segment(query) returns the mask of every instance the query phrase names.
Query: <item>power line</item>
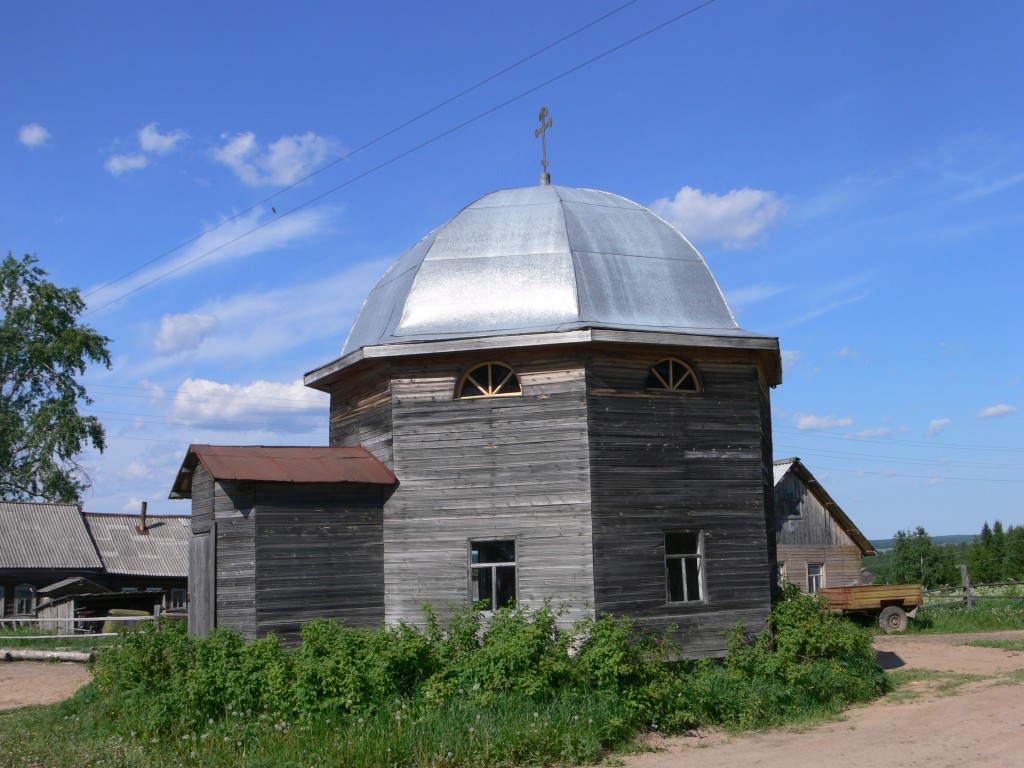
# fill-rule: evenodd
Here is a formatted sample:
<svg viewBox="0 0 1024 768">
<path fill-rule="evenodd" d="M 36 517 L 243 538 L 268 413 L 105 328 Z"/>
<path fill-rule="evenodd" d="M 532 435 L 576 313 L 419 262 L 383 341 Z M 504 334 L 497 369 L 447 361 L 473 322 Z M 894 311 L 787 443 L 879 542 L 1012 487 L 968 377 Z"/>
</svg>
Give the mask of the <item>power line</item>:
<svg viewBox="0 0 1024 768">
<path fill-rule="evenodd" d="M 537 91 L 562 79 L 716 2 L 716 0 L 707 0 L 702 3 L 645 31 L 502 102 L 390 158 L 302 203 L 266 222 L 260 224 L 136 287 L 87 312 L 82 316 L 89 316 L 247 237 L 275 223 L 396 162 L 516 102 Z M 193 242 L 204 235 L 199 235 L 187 242 Z"/>
<path fill-rule="evenodd" d="M 86 298 L 119 282 L 192 243 L 270 202 L 279 196 L 365 150 L 475 90 L 563 43 L 639 1 L 630 0 L 620 6 L 489 76 L 356 148 L 328 163 L 228 218 L 188 239 L 115 279 L 83 295 Z"/>
<path fill-rule="evenodd" d="M 940 477 L 933 475 L 925 475 L 891 472 L 881 472 L 864 470 L 817 466 L 815 470 L 825 470 L 864 475 L 870 475 L 891 478 L 915 478 L 931 480 L 951 481 L 990 482 L 1000 482 L 1024 484 L 1024 480 L 1005 478 L 950 477 L 946 476 Z"/>
<path fill-rule="evenodd" d="M 1024 447 L 996 446 L 945 443 L 876 436 L 863 436 L 851 434 L 837 434 L 828 430 L 808 429 L 801 429 L 775 425 L 772 432 L 781 432 L 818 437 L 823 439 L 842 440 L 846 441 L 850 440 L 914 445 L 931 448 L 948 448 L 970 450 L 1024 453 Z"/>
<path fill-rule="evenodd" d="M 878 455 L 862 453 L 835 451 L 831 451 L 824 449 L 803 450 L 796 446 L 775 443 L 776 447 L 796 450 L 806 455 L 819 456 L 826 456 L 832 458 L 848 458 L 852 460 L 863 460 L 881 462 L 890 462 L 912 464 L 923 466 L 979 468 L 1008 469 L 1024 470 L 1024 464 L 1007 464 L 991 462 L 966 462 L 950 461 L 939 459 L 917 460 L 903 456 Z"/>
</svg>

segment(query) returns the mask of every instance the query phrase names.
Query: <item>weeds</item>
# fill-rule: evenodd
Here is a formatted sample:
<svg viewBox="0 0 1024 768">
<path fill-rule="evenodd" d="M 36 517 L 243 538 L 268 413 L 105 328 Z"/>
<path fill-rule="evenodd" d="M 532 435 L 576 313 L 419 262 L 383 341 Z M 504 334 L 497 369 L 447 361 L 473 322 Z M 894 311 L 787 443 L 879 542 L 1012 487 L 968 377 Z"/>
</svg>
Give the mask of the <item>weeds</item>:
<svg viewBox="0 0 1024 768">
<path fill-rule="evenodd" d="M 330 764 L 353 766 L 499 766 L 591 763 L 631 743 L 640 731 L 675 732 L 701 727 L 760 728 L 833 716 L 849 703 L 874 698 L 887 690 L 888 680 L 874 662 L 870 634 L 828 611 L 821 601 L 790 590 L 774 608 L 768 628 L 749 644 L 741 626 L 731 636 L 731 653 L 726 661 L 672 662 L 677 653 L 662 638 L 637 632 L 630 621 L 605 617 L 562 628 L 552 608 L 498 610 L 484 632 L 477 612 L 465 611 L 442 623 L 430 613 L 424 630 L 406 624 L 367 631 L 320 619 L 304 626 L 300 647 L 287 649 L 271 637 L 247 643 L 235 632 L 217 629 L 204 639 L 190 638 L 181 624 L 125 635 L 121 646 L 103 653 L 96 665 L 94 681 L 63 705 L 0 717 L 0 765 L 99 764 L 125 766 L 276 766 Z"/>
</svg>

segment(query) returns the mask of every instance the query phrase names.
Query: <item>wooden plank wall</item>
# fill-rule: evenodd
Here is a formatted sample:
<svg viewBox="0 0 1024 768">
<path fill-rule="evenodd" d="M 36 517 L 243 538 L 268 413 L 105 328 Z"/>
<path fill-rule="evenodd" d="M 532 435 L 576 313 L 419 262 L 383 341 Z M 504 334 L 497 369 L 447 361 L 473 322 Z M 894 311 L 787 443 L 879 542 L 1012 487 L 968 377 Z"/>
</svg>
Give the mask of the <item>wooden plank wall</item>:
<svg viewBox="0 0 1024 768">
<path fill-rule="evenodd" d="M 331 394 L 329 439 L 331 445 L 361 445 L 390 467 L 393 461 L 391 416 L 392 406 L 392 396 L 390 387 L 389 366 L 385 364 L 373 363 L 351 373 L 332 387 Z"/>
<path fill-rule="evenodd" d="M 192 480 L 191 504 L 192 508 L 189 548 L 189 597 L 187 606 L 189 631 L 196 636 L 205 636 L 216 624 L 216 578 L 214 520 L 214 480 L 200 463 L 195 469 Z"/>
<path fill-rule="evenodd" d="M 300 625 L 317 616 L 341 619 L 350 625 L 376 627 L 384 620 L 383 528 L 383 495 L 381 486 L 349 484 L 312 484 L 304 485 L 261 483 L 256 486 L 256 563 L 257 626 L 260 635 L 272 630 L 287 642 L 298 642 Z"/>
<path fill-rule="evenodd" d="M 800 477 L 795 472 L 788 472 L 775 487 L 778 553 L 779 564 L 785 564 L 785 573 L 788 581 L 807 591 L 807 563 L 825 563 L 825 586 L 845 586 L 857 583 L 860 575 L 861 551 Z"/>
<path fill-rule="evenodd" d="M 861 565 L 861 552 L 857 546 L 789 545 L 779 543 L 778 548 L 779 564 L 784 565 L 786 580 L 806 592 L 808 587 L 807 570 L 807 563 L 822 563 L 825 567 L 825 577 L 823 586 L 832 587 L 855 585 L 859 582 Z"/>
<path fill-rule="evenodd" d="M 214 506 L 216 549 L 216 625 L 235 628 L 248 638 L 256 637 L 255 580 L 254 490 L 252 483 L 225 480 L 214 482 Z"/>
<path fill-rule="evenodd" d="M 636 617 L 640 624 L 660 628 L 675 623 L 685 656 L 724 655 L 726 642 L 721 633 L 743 620 L 750 631 L 759 630 L 769 610 L 771 582 L 765 502 L 765 463 L 762 404 L 765 398 L 752 352 L 698 349 L 668 351 L 657 347 L 618 347 L 592 351 L 588 365 L 595 588 L 597 610 Z M 705 602 L 685 605 L 667 604 L 664 531 L 681 529 L 704 531 Z M 645 388 L 649 366 L 671 354 L 694 365 L 704 385 L 701 393 L 648 392 Z"/>
<path fill-rule="evenodd" d="M 855 543 L 836 522 L 815 495 L 808 489 L 803 480 L 793 472 L 788 472 L 775 487 L 777 513 L 776 536 L 779 545 L 805 545 L 846 547 Z"/>
<path fill-rule="evenodd" d="M 430 603 L 443 614 L 469 603 L 468 542 L 473 539 L 516 538 L 519 602 L 538 607 L 546 598 L 569 607 L 565 622 L 592 613 L 594 598 L 586 424 L 586 394 L 583 362 L 577 353 L 534 349 L 503 353 L 489 352 L 393 362 L 391 388 L 395 470 L 400 485 L 385 506 L 384 559 L 387 620 L 422 621 L 421 604 Z M 517 370 L 523 389 L 523 396 L 455 400 L 457 379 L 472 365 L 497 358 Z"/>
</svg>

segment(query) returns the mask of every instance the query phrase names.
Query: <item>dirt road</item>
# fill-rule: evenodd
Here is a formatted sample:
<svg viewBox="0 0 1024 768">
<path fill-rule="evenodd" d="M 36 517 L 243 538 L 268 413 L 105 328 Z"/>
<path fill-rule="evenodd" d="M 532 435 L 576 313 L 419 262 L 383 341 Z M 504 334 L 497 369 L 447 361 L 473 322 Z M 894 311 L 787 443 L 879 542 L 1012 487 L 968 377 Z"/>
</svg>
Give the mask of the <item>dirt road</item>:
<svg viewBox="0 0 1024 768">
<path fill-rule="evenodd" d="M 841 721 L 797 730 L 731 736 L 716 732 L 652 741 L 657 751 L 628 756 L 624 761 L 627 768 L 673 768 L 689 765 L 711 768 L 757 767 L 762 768 L 864 768 L 868 766 L 926 766 L 930 768 L 1024 768 L 1024 653 L 966 646 L 974 638 L 1024 638 L 1024 631 L 977 635 L 889 636 L 876 639 L 880 662 L 888 669 L 931 670 L 878 703 L 849 710 Z M 0 664 L 0 709 L 57 701 L 70 695 L 89 679 L 84 665 L 14 662 Z"/>
<path fill-rule="evenodd" d="M 938 673 L 909 684 L 877 703 L 849 710 L 841 721 L 804 729 L 732 736 L 716 733 L 662 739 L 651 745 L 660 751 L 630 756 L 625 761 L 626 768 L 674 768 L 691 765 L 707 768 L 731 768 L 753 766 L 760 768 L 864 768 L 868 766 L 926 766 L 930 768 L 1010 768 L 1024 765 L 1024 653 L 966 646 L 971 639 L 1004 637 L 1024 639 L 1024 631 L 972 635 L 886 636 L 876 639 L 880 663 L 888 669 L 933 670 Z"/>
</svg>

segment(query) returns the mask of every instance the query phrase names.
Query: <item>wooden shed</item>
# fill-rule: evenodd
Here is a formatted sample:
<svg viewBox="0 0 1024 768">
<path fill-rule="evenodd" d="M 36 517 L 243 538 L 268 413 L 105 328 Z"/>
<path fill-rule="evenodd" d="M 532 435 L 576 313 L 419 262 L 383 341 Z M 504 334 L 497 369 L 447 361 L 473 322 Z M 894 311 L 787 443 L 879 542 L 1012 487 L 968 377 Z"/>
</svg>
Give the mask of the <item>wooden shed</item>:
<svg viewBox="0 0 1024 768">
<path fill-rule="evenodd" d="M 354 620 L 422 623 L 424 602 L 443 614 L 465 604 L 488 610 L 513 603 L 539 607 L 546 599 L 566 609 L 564 621 L 610 612 L 658 629 L 674 624 L 684 653 L 693 657 L 725 653 L 723 631 L 742 621 L 755 631 L 767 616 L 775 562 L 770 389 L 782 380 L 778 340 L 739 328 L 703 258 L 678 231 L 640 205 L 611 193 L 544 184 L 488 194 L 422 239 L 391 267 L 367 299 L 338 358 L 305 375 L 305 384 L 330 394 L 330 445 L 359 446 L 392 470 L 399 484 L 364 487 L 365 513 L 375 527 L 360 549 L 363 601 L 347 609 L 308 589 L 314 572 L 300 565 L 307 545 L 340 561 L 350 556 L 347 534 L 337 530 L 310 537 L 301 523 L 306 493 L 323 494 L 322 484 L 269 484 L 255 471 L 241 478 L 218 474 L 204 457 L 213 449 L 193 446 L 182 470 L 193 478 L 193 591 L 198 590 L 197 573 L 215 575 L 216 606 L 195 612 L 194 632 L 225 622 L 256 634 L 311 615 L 352 615 Z M 288 509 L 295 523 L 264 523 L 267 518 Z M 318 496 L 324 521 L 331 520 L 327 496 Z"/>
<path fill-rule="evenodd" d="M 816 592 L 818 588 L 856 585 L 862 581 L 861 557 L 877 554 L 871 544 L 801 461 L 798 457 L 774 461 L 777 555 L 780 580 L 788 581 L 806 592 Z"/>
<path fill-rule="evenodd" d="M 234 627 L 250 638 L 272 631 L 287 640 L 294 640 L 302 623 L 318 616 L 338 618 L 355 625 L 376 626 L 383 621 L 382 517 L 384 500 L 396 481 L 392 472 L 371 454 L 360 447 L 284 447 L 192 445 L 172 489 L 171 498 L 192 498 L 192 509 L 189 557 L 190 595 L 188 610 L 191 632 L 204 635 L 214 626 Z"/>
</svg>

